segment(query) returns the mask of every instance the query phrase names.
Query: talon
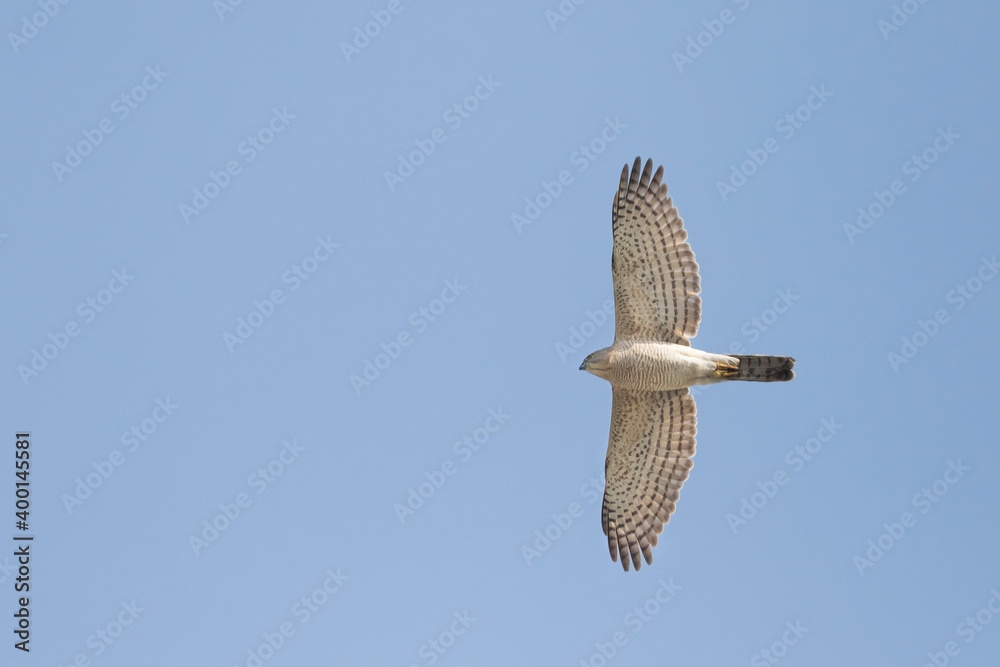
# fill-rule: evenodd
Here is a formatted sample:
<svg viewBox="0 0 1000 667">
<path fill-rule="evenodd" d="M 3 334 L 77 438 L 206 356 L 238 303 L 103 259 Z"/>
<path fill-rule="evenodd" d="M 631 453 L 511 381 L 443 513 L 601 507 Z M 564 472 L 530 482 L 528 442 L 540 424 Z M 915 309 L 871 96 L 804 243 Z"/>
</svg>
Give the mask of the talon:
<svg viewBox="0 0 1000 667">
<path fill-rule="evenodd" d="M 713 376 L 721 378 L 736 377 L 739 373 L 738 366 L 728 365 L 730 364 L 717 363 L 716 368 L 713 372 Z"/>
</svg>

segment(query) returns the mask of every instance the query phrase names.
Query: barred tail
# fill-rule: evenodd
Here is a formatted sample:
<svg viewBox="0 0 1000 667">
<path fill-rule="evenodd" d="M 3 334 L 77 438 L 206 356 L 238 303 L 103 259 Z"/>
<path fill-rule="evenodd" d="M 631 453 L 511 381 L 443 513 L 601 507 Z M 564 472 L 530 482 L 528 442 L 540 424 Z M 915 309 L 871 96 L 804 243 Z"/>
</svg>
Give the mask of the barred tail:
<svg viewBox="0 0 1000 667">
<path fill-rule="evenodd" d="M 768 382 L 777 381 L 788 381 L 794 378 L 793 368 L 796 360 L 790 357 L 758 355 L 731 355 L 740 361 L 736 375 L 730 375 L 726 378 L 732 380 Z"/>
</svg>

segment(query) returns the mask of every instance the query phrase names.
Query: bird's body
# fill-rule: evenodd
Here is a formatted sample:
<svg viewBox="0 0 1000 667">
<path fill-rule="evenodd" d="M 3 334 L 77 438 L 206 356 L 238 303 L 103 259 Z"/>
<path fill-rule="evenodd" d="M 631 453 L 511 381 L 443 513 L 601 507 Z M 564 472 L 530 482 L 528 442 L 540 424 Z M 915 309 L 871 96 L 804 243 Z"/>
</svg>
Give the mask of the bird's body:
<svg viewBox="0 0 1000 667">
<path fill-rule="evenodd" d="M 792 380 L 795 360 L 789 357 L 715 354 L 691 348 L 689 339 L 696 335 L 701 313 L 699 269 L 682 223 L 662 181 L 662 166 L 653 174 L 651 161 L 637 158 L 630 173 L 626 164 L 614 201 L 612 217 L 614 244 L 612 259 L 616 324 L 614 344 L 587 356 L 580 368 L 609 381 L 613 389 L 612 418 L 605 472 L 606 485 L 601 519 L 613 561 L 620 559 L 626 572 L 631 562 L 638 571 L 643 559 L 651 564 L 653 547 L 675 508 L 679 492 L 692 467 L 695 451 L 696 407 L 687 387 L 734 380 L 767 382 Z"/>
<path fill-rule="evenodd" d="M 664 391 L 680 389 L 695 385 L 715 383 L 725 379 L 717 371 L 720 365 L 738 366 L 738 358 L 708 353 L 687 346 L 655 341 L 627 340 L 615 342 L 608 350 L 610 369 L 605 372 L 594 372 L 598 376 L 608 380 L 615 388 L 642 391 Z"/>
</svg>

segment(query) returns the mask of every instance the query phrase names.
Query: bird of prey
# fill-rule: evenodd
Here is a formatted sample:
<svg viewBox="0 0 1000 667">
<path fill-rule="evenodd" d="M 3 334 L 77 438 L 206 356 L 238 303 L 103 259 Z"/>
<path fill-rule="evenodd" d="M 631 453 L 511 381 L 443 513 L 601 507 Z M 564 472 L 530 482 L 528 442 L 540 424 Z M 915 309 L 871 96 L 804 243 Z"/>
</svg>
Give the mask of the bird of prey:
<svg viewBox="0 0 1000 667">
<path fill-rule="evenodd" d="M 612 209 L 613 244 L 612 265 L 615 305 L 615 335 L 613 344 L 586 357 L 580 368 L 612 383 L 613 397 L 609 443 L 606 461 L 602 522 L 613 562 L 620 556 L 624 570 L 652 563 L 652 549 L 675 508 L 679 492 L 692 467 L 695 451 L 696 405 L 687 387 L 733 380 L 754 381 L 787 381 L 793 379 L 794 358 L 777 356 L 711 354 L 692 348 L 688 340 L 697 334 L 701 313 L 699 268 L 680 217 L 662 181 L 662 165 L 653 173 L 651 159 L 643 165 L 637 156 L 630 174 L 627 163 L 623 169 Z"/>
</svg>

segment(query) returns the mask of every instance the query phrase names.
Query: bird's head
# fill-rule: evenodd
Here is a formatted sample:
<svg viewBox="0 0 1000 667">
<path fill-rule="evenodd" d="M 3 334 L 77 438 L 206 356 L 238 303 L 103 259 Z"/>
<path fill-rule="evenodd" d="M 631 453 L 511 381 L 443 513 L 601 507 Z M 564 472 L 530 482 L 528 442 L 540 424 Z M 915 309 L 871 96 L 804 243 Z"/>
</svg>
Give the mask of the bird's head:
<svg viewBox="0 0 1000 667">
<path fill-rule="evenodd" d="M 587 356 L 580 366 L 580 370 L 584 370 L 608 380 L 608 374 L 611 370 L 610 353 L 611 348 L 603 348 Z"/>
</svg>

